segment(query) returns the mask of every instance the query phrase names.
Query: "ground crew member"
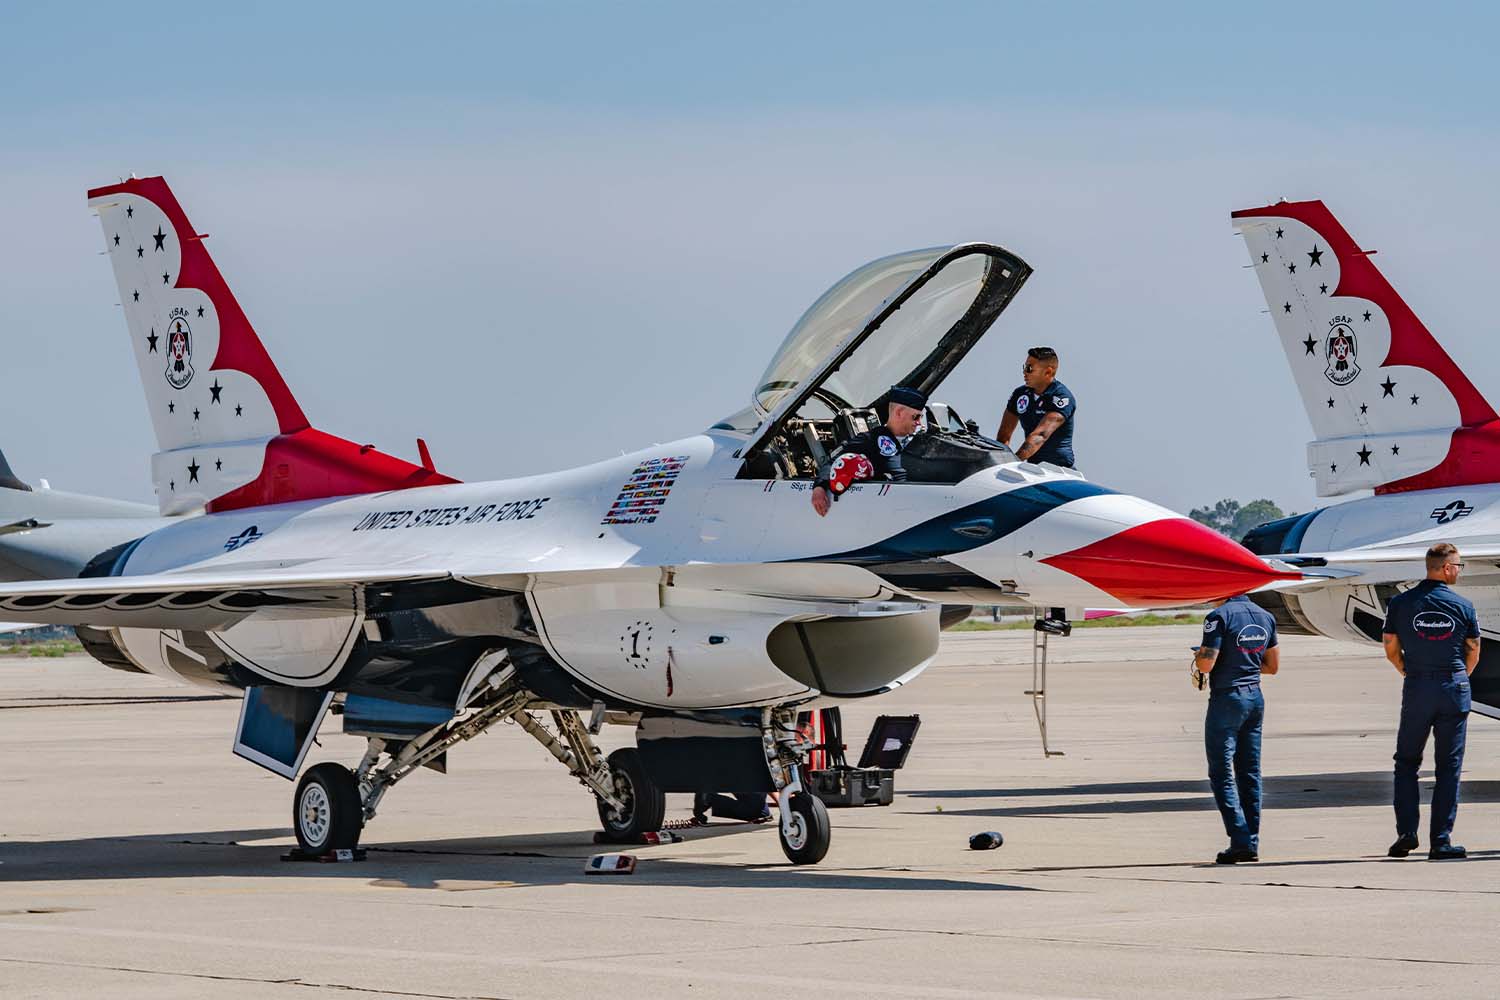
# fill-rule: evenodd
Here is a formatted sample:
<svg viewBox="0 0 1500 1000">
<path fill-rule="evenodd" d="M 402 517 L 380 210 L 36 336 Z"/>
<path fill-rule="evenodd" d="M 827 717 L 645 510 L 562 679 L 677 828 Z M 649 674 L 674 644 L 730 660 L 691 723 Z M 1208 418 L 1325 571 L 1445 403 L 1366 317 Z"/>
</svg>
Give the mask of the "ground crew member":
<svg viewBox="0 0 1500 1000">
<path fill-rule="evenodd" d="M 1047 462 L 1067 468 L 1075 467 L 1072 445 L 1076 400 L 1066 386 L 1056 379 L 1058 356 L 1051 347 L 1035 347 L 1030 350 L 1022 369 L 1024 382 L 1010 395 L 996 438 L 1007 446 L 1019 422 L 1026 436 L 1015 453 L 1019 458 L 1034 462 Z"/>
<path fill-rule="evenodd" d="M 1261 674 L 1275 674 L 1279 668 L 1278 640 L 1274 618 L 1243 595 L 1222 602 L 1205 619 L 1201 644 L 1195 649 L 1194 670 L 1207 676 L 1210 694 L 1205 721 L 1205 744 L 1210 782 L 1231 845 L 1215 856 L 1220 865 L 1258 861 L 1258 838 L 1262 796 L 1260 759 L 1264 704 L 1260 683 Z"/>
<path fill-rule="evenodd" d="M 1479 660 L 1481 647 L 1479 626 L 1473 604 L 1450 588 L 1458 579 L 1464 564 L 1455 545 L 1440 542 L 1426 552 L 1427 579 L 1390 600 L 1383 630 L 1385 655 L 1404 678 L 1394 771 L 1394 805 L 1398 838 L 1387 851 L 1390 857 L 1404 857 L 1418 847 L 1419 799 L 1417 777 L 1430 730 L 1434 734 L 1436 783 L 1431 804 L 1429 860 L 1464 858 L 1467 851 L 1449 840 L 1455 820 L 1471 695 L 1469 679 Z"/>
<path fill-rule="evenodd" d="M 907 478 L 900 456 L 910 437 L 917 432 L 927 400 L 925 394 L 915 389 L 903 386 L 893 386 L 888 393 L 888 415 L 885 423 L 874 430 L 855 435 L 837 447 L 827 468 L 822 471 L 812 491 L 812 506 L 819 516 L 826 516 L 832 502 L 857 480 L 870 479 L 904 482 Z"/>
<path fill-rule="evenodd" d="M 761 792 L 751 793 L 738 792 L 727 794 L 700 791 L 694 795 L 693 819 L 696 825 L 706 825 L 710 814 L 717 818 L 734 819 L 749 823 L 761 823 L 769 821 L 771 817 L 766 794 Z"/>
</svg>

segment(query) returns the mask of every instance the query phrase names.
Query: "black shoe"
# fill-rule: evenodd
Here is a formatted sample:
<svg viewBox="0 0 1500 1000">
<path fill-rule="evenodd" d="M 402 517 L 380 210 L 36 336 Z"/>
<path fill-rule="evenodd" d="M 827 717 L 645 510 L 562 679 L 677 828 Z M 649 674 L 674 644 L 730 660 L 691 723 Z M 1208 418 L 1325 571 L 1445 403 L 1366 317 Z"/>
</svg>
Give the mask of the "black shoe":
<svg viewBox="0 0 1500 1000">
<path fill-rule="evenodd" d="M 1403 858 L 1420 846 L 1418 838 L 1415 834 L 1401 834 L 1388 850 L 1388 856 L 1394 858 Z"/>
<path fill-rule="evenodd" d="M 1450 860 L 1466 858 L 1467 854 L 1465 847 L 1448 843 L 1433 845 L 1429 852 L 1429 860 Z"/>
<path fill-rule="evenodd" d="M 1231 864 L 1255 862 L 1259 860 L 1257 852 L 1248 848 L 1231 847 L 1217 854 L 1215 860 L 1216 864 Z"/>
</svg>

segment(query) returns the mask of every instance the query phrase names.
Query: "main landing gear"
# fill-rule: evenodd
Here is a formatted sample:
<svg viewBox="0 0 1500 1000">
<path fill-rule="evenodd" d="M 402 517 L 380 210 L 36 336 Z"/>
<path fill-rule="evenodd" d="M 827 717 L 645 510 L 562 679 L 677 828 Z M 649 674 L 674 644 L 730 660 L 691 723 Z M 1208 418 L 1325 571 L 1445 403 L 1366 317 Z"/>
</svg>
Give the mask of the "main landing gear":
<svg viewBox="0 0 1500 1000">
<path fill-rule="evenodd" d="M 372 820 L 386 791 L 423 766 L 439 766 L 447 750 L 484 732 L 499 722 L 513 722 L 533 737 L 595 796 L 605 838 L 620 843 L 638 843 L 643 835 L 663 828 L 666 796 L 646 771 L 636 748 L 621 748 L 604 758 L 593 738 L 604 718 L 601 705 L 587 725 L 576 710 L 548 709 L 551 726 L 542 720 L 543 711 L 528 708 L 533 696 L 513 681 L 507 668 L 483 685 L 462 713 L 413 739 L 400 742 L 370 736 L 364 756 L 353 771 L 335 763 L 321 763 L 307 770 L 298 784 L 293 805 L 294 831 L 303 854 L 317 857 L 356 847 L 365 824 Z M 803 787 L 801 777 L 812 743 L 797 730 L 795 708 L 763 708 L 761 722 L 762 746 L 780 811 L 780 843 L 787 858 L 795 864 L 816 864 L 826 856 L 832 836 L 828 813 L 823 801 Z"/>
<path fill-rule="evenodd" d="M 447 750 L 484 732 L 499 722 L 513 722 L 533 737 L 596 796 L 605 833 L 613 839 L 630 840 L 647 831 L 659 829 L 665 809 L 664 794 L 647 777 L 634 748 L 618 750 L 605 761 L 578 711 L 551 709 L 552 729 L 527 707 L 533 697 L 511 679 L 509 668 L 497 671 L 492 680 L 481 685 L 467 708 L 445 723 L 403 743 L 370 736 L 363 759 L 353 771 L 335 763 L 321 763 L 307 770 L 298 785 L 293 804 L 294 831 L 303 853 L 319 856 L 356 846 L 363 828 L 375 815 L 382 798 L 391 787 L 423 766 L 440 766 Z"/>
</svg>

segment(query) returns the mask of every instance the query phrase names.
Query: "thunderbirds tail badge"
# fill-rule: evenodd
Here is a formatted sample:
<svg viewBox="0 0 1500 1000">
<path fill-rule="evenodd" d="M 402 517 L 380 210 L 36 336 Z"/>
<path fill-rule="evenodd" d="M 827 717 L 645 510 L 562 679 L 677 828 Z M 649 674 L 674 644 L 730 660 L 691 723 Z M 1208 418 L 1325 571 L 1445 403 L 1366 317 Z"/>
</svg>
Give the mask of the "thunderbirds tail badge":
<svg viewBox="0 0 1500 1000">
<path fill-rule="evenodd" d="M 1356 361 L 1357 349 L 1356 337 L 1349 323 L 1349 317 L 1337 316 L 1331 322 L 1331 327 L 1325 342 L 1325 355 L 1327 360 L 1326 377 L 1332 383 L 1339 386 L 1346 386 L 1358 376 L 1360 369 Z"/>
<path fill-rule="evenodd" d="M 194 375 L 191 346 L 191 331 L 186 319 L 188 311 L 179 307 L 171 311 L 168 329 L 168 365 L 165 371 L 165 378 L 173 388 L 180 390 L 186 387 L 191 381 Z"/>
</svg>

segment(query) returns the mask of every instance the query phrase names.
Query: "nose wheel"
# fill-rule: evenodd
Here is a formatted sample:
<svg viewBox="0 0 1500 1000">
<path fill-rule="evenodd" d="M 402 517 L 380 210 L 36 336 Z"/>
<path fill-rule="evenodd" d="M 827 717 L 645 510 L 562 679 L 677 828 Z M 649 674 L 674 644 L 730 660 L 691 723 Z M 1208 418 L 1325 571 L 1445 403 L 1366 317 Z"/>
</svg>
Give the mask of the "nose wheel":
<svg viewBox="0 0 1500 1000">
<path fill-rule="evenodd" d="M 816 864 L 825 857 L 829 849 L 831 838 L 831 825 L 825 804 L 816 796 L 806 792 L 798 792 L 791 796 L 788 807 L 789 815 L 780 830 L 781 846 L 786 857 L 795 864 Z"/>
<path fill-rule="evenodd" d="M 364 820 L 362 801 L 356 779 L 350 770 L 336 763 L 326 762 L 311 767 L 300 780 L 294 797 L 293 828 L 300 847 L 308 855 L 322 855 L 339 849 L 353 849 L 358 843 Z"/>
</svg>

